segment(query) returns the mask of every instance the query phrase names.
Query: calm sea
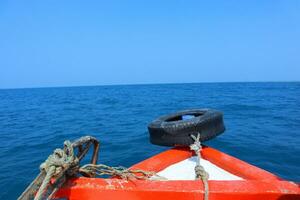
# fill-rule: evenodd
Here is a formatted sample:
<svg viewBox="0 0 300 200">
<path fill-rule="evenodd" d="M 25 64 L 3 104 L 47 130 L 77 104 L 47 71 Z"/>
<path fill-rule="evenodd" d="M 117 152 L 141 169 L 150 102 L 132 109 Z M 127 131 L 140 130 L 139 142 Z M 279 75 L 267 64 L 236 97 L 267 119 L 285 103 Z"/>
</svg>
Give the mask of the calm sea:
<svg viewBox="0 0 300 200">
<path fill-rule="evenodd" d="M 65 139 L 73 140 L 84 135 L 93 135 L 101 141 L 100 162 L 114 166 L 118 165 L 129 166 L 162 151 L 167 148 L 150 144 L 147 131 L 147 124 L 158 116 L 179 110 L 191 108 L 214 108 L 223 111 L 227 130 L 224 134 L 206 144 L 274 173 L 285 179 L 300 182 L 300 83 L 203 83 L 199 84 L 181 84 L 109 86 L 29 89 L 0 90 L 0 134 L 1 138 L 0 151 L 0 199 L 15 199 L 33 179 L 39 172 L 39 164 L 44 161 L 54 148 L 61 147 Z"/>
</svg>

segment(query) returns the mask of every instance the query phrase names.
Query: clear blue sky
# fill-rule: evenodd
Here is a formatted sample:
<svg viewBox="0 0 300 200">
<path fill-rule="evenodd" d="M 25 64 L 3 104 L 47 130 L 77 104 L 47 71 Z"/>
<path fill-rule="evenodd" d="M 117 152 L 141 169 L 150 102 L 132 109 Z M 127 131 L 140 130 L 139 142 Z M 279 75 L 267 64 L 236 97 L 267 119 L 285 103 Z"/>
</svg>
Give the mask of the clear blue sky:
<svg viewBox="0 0 300 200">
<path fill-rule="evenodd" d="M 256 81 L 300 81 L 300 1 L 279 0 L 237 1 L 178 1 L 174 0 L 166 1 L 87 1 L 46 1 L 42 0 L 30 1 L 22 1 L 0 0 L 0 88 L 64 86 L 115 84 L 197 82 Z"/>
</svg>

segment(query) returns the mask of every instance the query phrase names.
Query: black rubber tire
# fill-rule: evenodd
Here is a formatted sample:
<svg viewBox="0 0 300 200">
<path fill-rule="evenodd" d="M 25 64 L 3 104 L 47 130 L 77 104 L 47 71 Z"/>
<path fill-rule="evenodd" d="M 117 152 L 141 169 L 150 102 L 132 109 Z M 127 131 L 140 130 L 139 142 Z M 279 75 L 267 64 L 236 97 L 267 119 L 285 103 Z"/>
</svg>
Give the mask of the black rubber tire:
<svg viewBox="0 0 300 200">
<path fill-rule="evenodd" d="M 190 110 L 186 110 L 167 115 L 160 117 L 152 122 L 148 125 L 148 129 L 150 134 L 150 140 L 152 144 L 164 146 L 186 146 L 190 145 L 194 142 L 190 135 L 194 135 L 197 136 L 199 132 L 201 137 L 200 139 L 202 143 L 203 142 L 209 140 L 224 132 L 225 128 L 223 120 L 223 113 L 219 111 L 210 109 L 194 109 Z M 190 119 L 182 120 L 183 115 L 193 115 L 194 117 Z"/>
</svg>

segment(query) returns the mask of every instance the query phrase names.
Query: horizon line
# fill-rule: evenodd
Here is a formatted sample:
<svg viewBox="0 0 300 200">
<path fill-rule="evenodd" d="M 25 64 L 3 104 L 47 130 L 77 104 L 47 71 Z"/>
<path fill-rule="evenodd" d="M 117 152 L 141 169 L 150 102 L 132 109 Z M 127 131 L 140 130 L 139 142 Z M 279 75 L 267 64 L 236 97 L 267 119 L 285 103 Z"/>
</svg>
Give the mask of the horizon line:
<svg viewBox="0 0 300 200">
<path fill-rule="evenodd" d="M 0 88 L 0 90 L 12 90 L 31 89 L 38 89 L 57 88 L 66 88 L 85 87 L 96 87 L 115 86 L 127 86 L 146 85 L 167 85 L 186 84 L 210 84 L 219 83 L 223 84 L 230 83 L 295 83 L 300 82 L 300 81 L 296 81 L 295 80 L 291 81 L 214 81 L 194 82 L 171 82 L 151 83 L 137 83 L 111 84 L 83 85 L 79 85 L 59 86 L 47 86 L 27 87 L 20 87 L 4 88 Z"/>
</svg>

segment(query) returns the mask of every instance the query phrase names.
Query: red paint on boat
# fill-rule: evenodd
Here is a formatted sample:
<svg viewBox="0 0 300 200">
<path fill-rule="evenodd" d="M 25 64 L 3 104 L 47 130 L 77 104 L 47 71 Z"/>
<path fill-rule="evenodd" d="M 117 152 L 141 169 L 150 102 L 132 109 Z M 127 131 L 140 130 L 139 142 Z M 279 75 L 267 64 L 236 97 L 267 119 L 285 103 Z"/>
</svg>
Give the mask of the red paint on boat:
<svg viewBox="0 0 300 200">
<path fill-rule="evenodd" d="M 107 179 L 99 178 L 88 178 L 80 177 L 68 181 L 56 194 L 56 198 L 67 198 L 71 200 L 76 200 L 83 199 L 94 200 L 98 199 L 105 200 L 114 200 L 125 199 L 136 200 L 140 199 L 147 200 L 154 200 L 171 199 L 182 200 L 193 199 L 198 200 L 203 198 L 204 193 L 204 189 L 202 181 L 196 180 L 161 181 L 145 180 L 131 180 L 127 181 L 116 178 Z M 245 180 L 223 181 L 209 180 L 209 200 L 222 200 L 229 199 L 242 200 L 246 199 L 259 200 L 268 199 L 273 200 L 296 199 L 300 200 L 300 186 L 295 183 L 283 180 L 276 176 L 266 171 L 249 164 L 245 162 L 209 147 L 203 147 L 201 154 L 203 158 L 209 161 L 227 171 L 244 179 Z M 132 168 L 158 172 L 175 163 L 179 162 L 192 156 L 193 154 L 188 148 L 174 148 L 161 153 L 139 163 L 131 167 Z"/>
</svg>

